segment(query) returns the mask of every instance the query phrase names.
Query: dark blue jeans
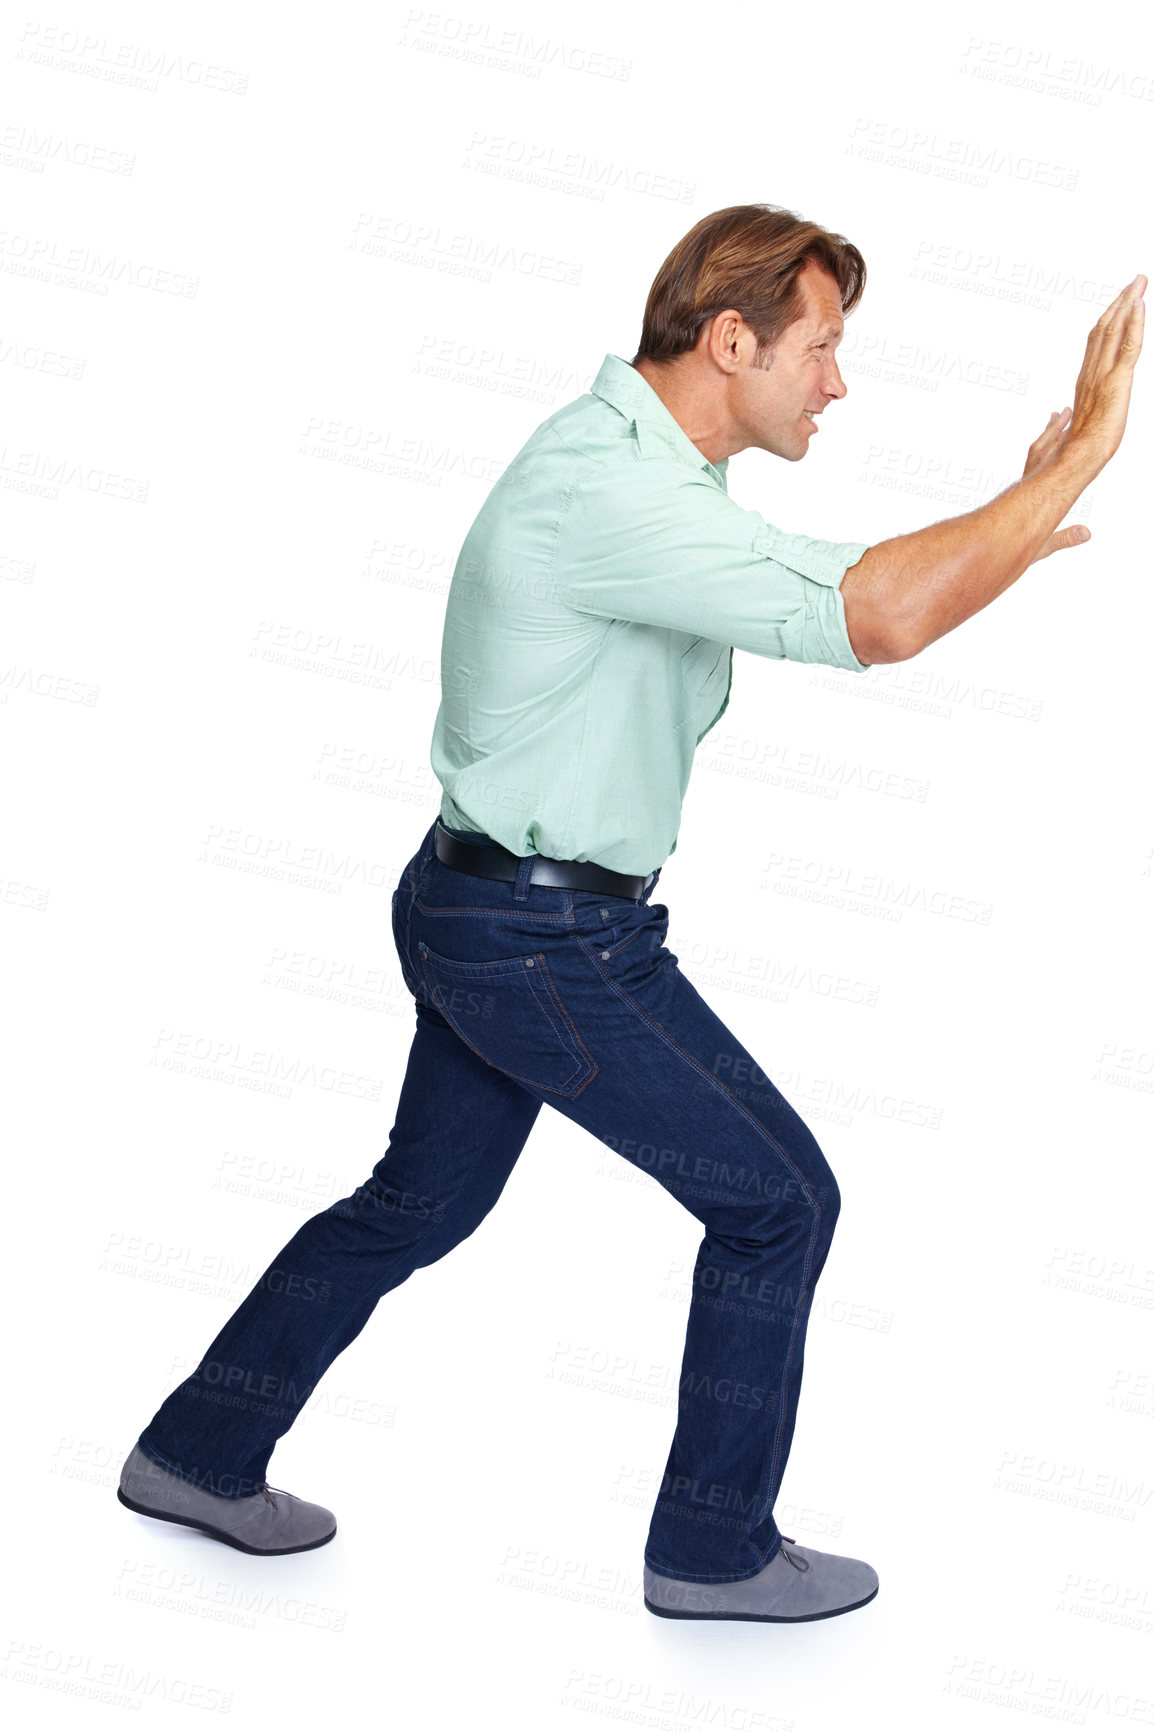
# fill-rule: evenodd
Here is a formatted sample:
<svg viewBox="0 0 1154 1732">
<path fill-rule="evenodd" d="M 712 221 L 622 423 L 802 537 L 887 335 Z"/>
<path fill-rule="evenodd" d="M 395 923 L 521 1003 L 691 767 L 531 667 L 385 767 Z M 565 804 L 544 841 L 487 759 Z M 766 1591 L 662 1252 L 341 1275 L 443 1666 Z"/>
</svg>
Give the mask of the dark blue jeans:
<svg viewBox="0 0 1154 1732">
<path fill-rule="evenodd" d="M 264 1480 L 270 1455 L 336 1357 L 361 1332 L 381 1297 L 474 1232 L 501 1194 L 544 1101 L 662 1184 L 705 1228 L 693 1272 L 675 1429 L 645 1546 L 645 1561 L 660 1573 L 699 1583 L 741 1580 L 759 1572 L 781 1545 L 772 1512 L 792 1440 L 813 1288 L 826 1259 L 840 1200 L 834 1176 L 808 1127 L 682 973 L 666 944 L 669 909 L 651 901 L 659 873 L 639 900 L 564 889 L 487 880 L 446 867 L 436 857 L 431 826 L 393 896 L 393 930 L 405 983 L 415 999 L 416 1029 L 387 1150 L 362 1186 L 301 1226 L 222 1329 L 193 1373 L 168 1396 L 138 1440 L 145 1455 L 176 1474 L 226 1498 L 252 1495 Z"/>
</svg>

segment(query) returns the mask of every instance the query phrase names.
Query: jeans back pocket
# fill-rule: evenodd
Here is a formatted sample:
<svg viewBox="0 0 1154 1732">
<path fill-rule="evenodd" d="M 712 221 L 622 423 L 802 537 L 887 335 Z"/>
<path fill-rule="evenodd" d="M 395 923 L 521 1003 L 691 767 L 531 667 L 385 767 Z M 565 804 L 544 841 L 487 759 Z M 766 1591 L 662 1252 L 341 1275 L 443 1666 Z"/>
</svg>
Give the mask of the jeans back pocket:
<svg viewBox="0 0 1154 1732">
<path fill-rule="evenodd" d="M 560 1000 L 543 952 L 495 961 L 469 962 L 444 957 L 421 942 L 417 943 L 431 1004 L 480 1058 L 517 1081 L 573 1099 L 598 1069 Z"/>
</svg>

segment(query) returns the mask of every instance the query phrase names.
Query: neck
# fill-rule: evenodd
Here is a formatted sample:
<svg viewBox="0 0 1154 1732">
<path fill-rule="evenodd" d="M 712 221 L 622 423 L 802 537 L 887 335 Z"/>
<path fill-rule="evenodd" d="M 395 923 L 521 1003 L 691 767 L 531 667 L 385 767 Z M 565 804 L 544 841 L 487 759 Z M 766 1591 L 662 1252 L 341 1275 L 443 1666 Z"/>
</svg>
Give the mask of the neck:
<svg viewBox="0 0 1154 1732">
<path fill-rule="evenodd" d="M 716 464 L 739 449 L 730 442 L 727 415 L 717 395 L 700 376 L 692 361 L 679 358 L 672 361 L 659 363 L 644 359 L 635 364 L 634 369 L 643 377 L 690 440 L 710 463 Z"/>
</svg>

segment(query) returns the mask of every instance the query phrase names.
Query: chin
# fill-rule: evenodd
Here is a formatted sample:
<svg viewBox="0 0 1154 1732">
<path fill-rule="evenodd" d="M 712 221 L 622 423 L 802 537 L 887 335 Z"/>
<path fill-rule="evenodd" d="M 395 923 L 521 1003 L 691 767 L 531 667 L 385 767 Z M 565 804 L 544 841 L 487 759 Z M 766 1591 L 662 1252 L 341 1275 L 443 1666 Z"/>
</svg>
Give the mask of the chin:
<svg viewBox="0 0 1154 1732">
<path fill-rule="evenodd" d="M 761 448 L 769 453 L 789 462 L 795 462 L 804 458 L 810 448 L 807 440 L 789 447 L 785 447 L 776 440 L 762 442 Z"/>
</svg>

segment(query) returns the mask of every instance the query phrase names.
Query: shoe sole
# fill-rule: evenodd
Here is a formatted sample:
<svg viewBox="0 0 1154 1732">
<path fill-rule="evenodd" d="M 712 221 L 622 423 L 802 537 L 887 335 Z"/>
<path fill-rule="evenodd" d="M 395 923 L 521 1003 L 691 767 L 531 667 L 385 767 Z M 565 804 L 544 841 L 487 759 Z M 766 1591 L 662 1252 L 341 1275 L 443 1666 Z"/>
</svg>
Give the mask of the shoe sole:
<svg viewBox="0 0 1154 1732">
<path fill-rule="evenodd" d="M 207 1523 L 156 1510 L 140 1504 L 130 1498 L 118 1486 L 117 1493 L 118 1500 L 126 1507 L 133 1511 L 156 1519 L 190 1527 L 202 1532 L 234 1548 L 253 1555 L 273 1556 L 314 1549 L 329 1542 L 336 1534 L 336 1527 L 328 1534 L 319 1539 L 300 1545 L 272 1548 L 253 1546 Z"/>
<path fill-rule="evenodd" d="M 644 1604 L 652 1613 L 666 1618 L 685 1619 L 788 1623 L 818 1621 L 842 1614 L 870 1603 L 879 1592 L 876 1586 L 871 1593 L 859 1601 L 825 1611 L 790 1617 L 749 1612 L 694 1612 L 662 1607 L 655 1604 L 645 1597 Z"/>
</svg>

